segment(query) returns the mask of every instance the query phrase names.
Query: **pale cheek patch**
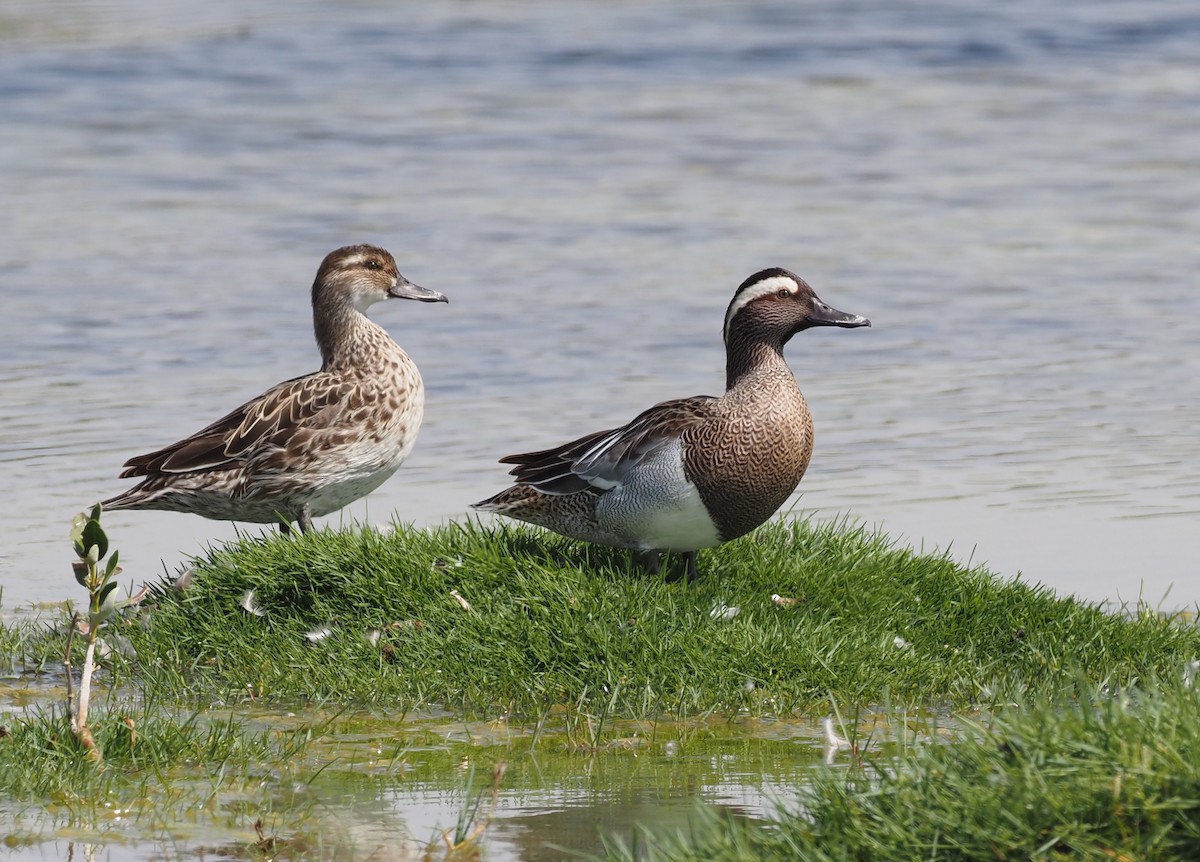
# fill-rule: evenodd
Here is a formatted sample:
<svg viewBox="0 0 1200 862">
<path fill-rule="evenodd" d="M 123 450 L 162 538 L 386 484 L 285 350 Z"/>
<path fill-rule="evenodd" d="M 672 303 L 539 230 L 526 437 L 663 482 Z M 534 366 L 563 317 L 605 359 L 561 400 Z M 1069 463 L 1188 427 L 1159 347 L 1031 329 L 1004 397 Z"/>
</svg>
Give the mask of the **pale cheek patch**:
<svg viewBox="0 0 1200 862">
<path fill-rule="evenodd" d="M 377 289 L 374 284 L 368 282 L 364 282 L 356 286 L 352 298 L 352 304 L 356 310 L 364 313 L 374 304 L 386 298 L 386 294 Z"/>
<path fill-rule="evenodd" d="M 369 293 L 365 292 L 355 296 L 354 307 L 359 311 L 364 313 L 373 305 L 384 298 L 382 295 L 373 292 Z"/>
<path fill-rule="evenodd" d="M 725 319 L 724 330 L 727 333 L 731 321 L 746 305 L 762 297 L 775 294 L 782 289 L 786 289 L 789 293 L 794 295 L 798 290 L 798 284 L 793 280 L 783 276 L 774 276 L 757 283 L 745 289 L 730 306 Z"/>
</svg>

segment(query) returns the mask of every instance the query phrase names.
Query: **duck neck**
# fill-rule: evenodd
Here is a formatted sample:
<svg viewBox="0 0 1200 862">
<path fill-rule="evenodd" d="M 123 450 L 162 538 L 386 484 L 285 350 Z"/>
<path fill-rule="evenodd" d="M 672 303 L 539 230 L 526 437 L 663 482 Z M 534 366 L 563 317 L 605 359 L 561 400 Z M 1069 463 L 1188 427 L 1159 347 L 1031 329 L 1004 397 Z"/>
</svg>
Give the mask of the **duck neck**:
<svg viewBox="0 0 1200 862">
<path fill-rule="evenodd" d="M 726 391 L 763 377 L 777 375 L 781 372 L 791 378 L 791 374 L 783 355 L 784 342 L 780 337 L 744 332 L 735 329 L 727 336 Z"/>
<path fill-rule="evenodd" d="M 324 370 L 351 363 L 359 347 L 363 345 L 365 332 L 371 327 L 370 321 L 359 311 L 347 302 L 323 297 L 314 298 L 314 334 L 322 357 Z"/>
</svg>

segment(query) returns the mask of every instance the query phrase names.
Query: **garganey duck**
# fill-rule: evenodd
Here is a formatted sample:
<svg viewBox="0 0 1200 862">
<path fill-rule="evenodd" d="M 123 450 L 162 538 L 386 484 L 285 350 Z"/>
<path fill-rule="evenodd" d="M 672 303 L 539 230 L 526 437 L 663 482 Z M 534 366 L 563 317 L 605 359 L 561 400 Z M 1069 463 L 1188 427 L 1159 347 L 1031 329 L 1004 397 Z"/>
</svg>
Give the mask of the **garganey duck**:
<svg viewBox="0 0 1200 862">
<path fill-rule="evenodd" d="M 738 287 L 725 314 L 726 390 L 721 397 L 699 396 L 659 403 L 619 428 L 596 432 L 554 448 L 502 458 L 500 463 L 513 464 L 516 484 L 473 507 L 539 525 L 571 538 L 633 550 L 639 562 L 656 572 L 662 551 L 683 552 L 689 580 L 697 576 L 696 551 L 743 536 L 770 518 L 796 489 L 806 470 L 814 445 L 811 413 L 782 354 L 785 343 L 798 332 L 815 326 L 858 327 L 871 325 L 865 317 L 836 310 L 822 302 L 805 281 L 787 270 L 772 267 L 752 275 Z"/>
<path fill-rule="evenodd" d="M 145 477 L 137 486 L 102 503 L 107 509 L 153 509 L 189 512 L 213 519 L 279 524 L 284 533 L 295 520 L 303 533 L 311 529 L 313 517 L 329 514 L 376 489 L 399 468 L 413 447 L 423 416 L 425 390 L 416 365 L 385 331 L 363 313 L 377 301 L 393 298 L 446 303 L 443 294 L 412 284 L 399 273 L 393 255 L 372 245 L 353 245 L 332 251 L 321 264 L 312 287 L 314 332 L 324 365 L 317 372 L 280 383 L 195 434 L 169 446 L 128 460 L 120 477 Z"/>
</svg>

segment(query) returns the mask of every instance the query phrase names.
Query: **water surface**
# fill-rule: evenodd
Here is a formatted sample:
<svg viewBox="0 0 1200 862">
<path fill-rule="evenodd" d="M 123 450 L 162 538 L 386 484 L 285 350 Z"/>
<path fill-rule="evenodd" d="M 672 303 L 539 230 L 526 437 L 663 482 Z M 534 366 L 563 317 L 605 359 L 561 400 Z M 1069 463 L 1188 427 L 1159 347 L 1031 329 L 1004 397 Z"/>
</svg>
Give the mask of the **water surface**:
<svg viewBox="0 0 1200 862">
<path fill-rule="evenodd" d="M 190 433 L 274 382 L 316 368 L 306 292 L 322 255 L 345 242 L 374 241 L 394 251 L 406 276 L 450 295 L 450 306 L 387 303 L 373 314 L 419 362 L 428 386 L 427 419 L 411 461 L 375 495 L 325 522 L 452 519 L 505 483 L 497 457 L 618 424 L 658 400 L 720 389 L 720 318 L 734 286 L 757 268 L 780 264 L 803 274 L 830 304 L 871 317 L 872 330 L 804 332 L 787 352 L 817 419 L 817 449 L 797 507 L 822 519 L 844 515 L 1086 598 L 1196 603 L 1200 506 L 1200 211 L 1200 13 L 1188 2 L 1004 4 L 573 2 L 398 4 L 321 0 L 284 4 L 9 2 L 0 15 L 0 189 L 0 442 L 3 605 L 60 599 L 71 587 L 65 536 L 72 513 L 127 486 L 115 477 L 124 459 Z M 106 521 L 134 580 L 235 534 L 231 526 L 168 513 L 115 513 Z"/>
<path fill-rule="evenodd" d="M 91 830 L 89 801 L 78 799 L 41 809 L 0 800 L 0 828 L 12 862 L 43 859 L 257 858 L 255 822 L 278 843 L 274 859 L 422 860 L 475 857 L 446 855 L 446 843 L 470 834 L 488 862 L 555 862 L 567 851 L 596 853 L 603 838 L 629 841 L 643 827 L 660 836 L 687 831 L 703 804 L 725 816 L 762 819 L 776 816 L 780 805 L 796 806 L 815 769 L 847 769 L 850 755 L 826 750 L 812 722 L 745 719 L 679 722 L 617 722 L 596 730 L 604 741 L 594 749 L 572 748 L 555 721 L 533 742 L 531 728 L 509 727 L 505 721 L 469 722 L 408 715 L 406 722 L 276 711 L 253 714 L 248 722 L 279 731 L 315 727 L 317 739 L 291 763 L 226 764 L 225 780 L 211 779 L 184 763 L 171 775 L 170 799 L 132 799 L 126 790 L 99 802 Z M 864 717 L 860 733 L 873 738 L 873 755 L 884 749 L 877 740 L 900 733 L 875 717 Z M 926 739 L 931 727 L 923 716 L 917 720 Z M 330 719 L 337 722 L 331 733 L 319 726 Z M 0 689 L 0 710 L 7 699 Z"/>
</svg>

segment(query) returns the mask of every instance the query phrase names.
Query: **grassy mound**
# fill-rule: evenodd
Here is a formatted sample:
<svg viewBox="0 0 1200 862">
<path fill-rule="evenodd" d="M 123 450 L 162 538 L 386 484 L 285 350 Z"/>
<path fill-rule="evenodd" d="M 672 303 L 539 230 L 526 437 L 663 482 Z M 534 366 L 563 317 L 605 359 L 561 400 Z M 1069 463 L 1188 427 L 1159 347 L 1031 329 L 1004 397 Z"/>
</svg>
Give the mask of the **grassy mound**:
<svg viewBox="0 0 1200 862">
<path fill-rule="evenodd" d="M 251 855 L 278 846 L 261 823 L 285 823 L 295 858 L 355 858 L 315 800 L 360 784 L 377 796 L 424 769 L 456 781 L 463 757 L 496 765 L 512 759 L 509 776 L 544 775 L 549 762 L 569 776 L 595 761 L 642 758 L 674 782 L 681 768 L 719 761 L 693 729 L 730 717 L 825 715 L 834 701 L 844 715 L 882 703 L 902 732 L 909 708 L 990 715 L 983 723 L 955 717 L 952 744 L 891 744 L 837 755 L 849 768 L 805 771 L 805 806 L 772 824 L 700 820 L 690 835 L 608 850 L 608 858 L 677 860 L 1101 858 L 1192 859 L 1200 852 L 1200 695 L 1181 679 L 1200 655 L 1200 632 L 1186 620 L 1142 611 L 1119 613 L 892 545 L 886 538 L 846 524 L 818 525 L 780 521 L 701 556 L 702 580 L 689 584 L 631 571 L 626 555 L 521 527 L 320 531 L 296 538 L 265 534 L 220 547 L 193 562 L 186 586 L 160 584 L 148 600 L 113 617 L 104 627 L 100 702 L 91 725 L 105 757 L 102 768 L 90 761 L 50 700 L 59 698 L 65 626 L 26 622 L 0 627 L 0 660 L 12 685 L 1 702 L 34 706 L 0 714 L 0 816 L 19 815 L 4 841 L 37 843 L 60 827 L 115 841 L 187 841 L 181 825 L 195 821 Z M 445 728 L 428 728 L 438 744 L 406 735 L 405 711 L 442 716 L 514 719 L 477 725 L 518 729 L 506 742 L 445 742 Z M 666 749 L 676 741 L 693 756 L 676 760 Z M 794 745 L 746 738 L 745 747 Z M 795 763 L 810 764 L 813 752 L 802 746 Z"/>
<path fill-rule="evenodd" d="M 1120 684 L 1184 665 L 1200 652 L 1198 631 L 1154 613 L 1120 614 L 961 566 L 948 559 L 895 548 L 886 538 L 846 525 L 815 526 L 803 521 L 772 523 L 750 536 L 701 555 L 702 580 L 689 585 L 631 571 L 626 555 L 518 527 L 485 528 L 471 524 L 428 530 L 316 532 L 296 539 L 269 535 L 225 546 L 194 562 L 191 584 L 185 591 L 168 590 L 117 631 L 127 649 L 129 682 L 159 698 L 203 703 L 246 699 L 383 708 L 392 711 L 436 707 L 467 715 L 509 714 L 535 720 L 560 707 L 635 718 L 704 713 L 801 714 L 833 698 L 845 705 L 870 705 L 887 692 L 892 702 L 955 707 L 1028 692 L 1052 692 L 1084 681 Z"/>
</svg>

